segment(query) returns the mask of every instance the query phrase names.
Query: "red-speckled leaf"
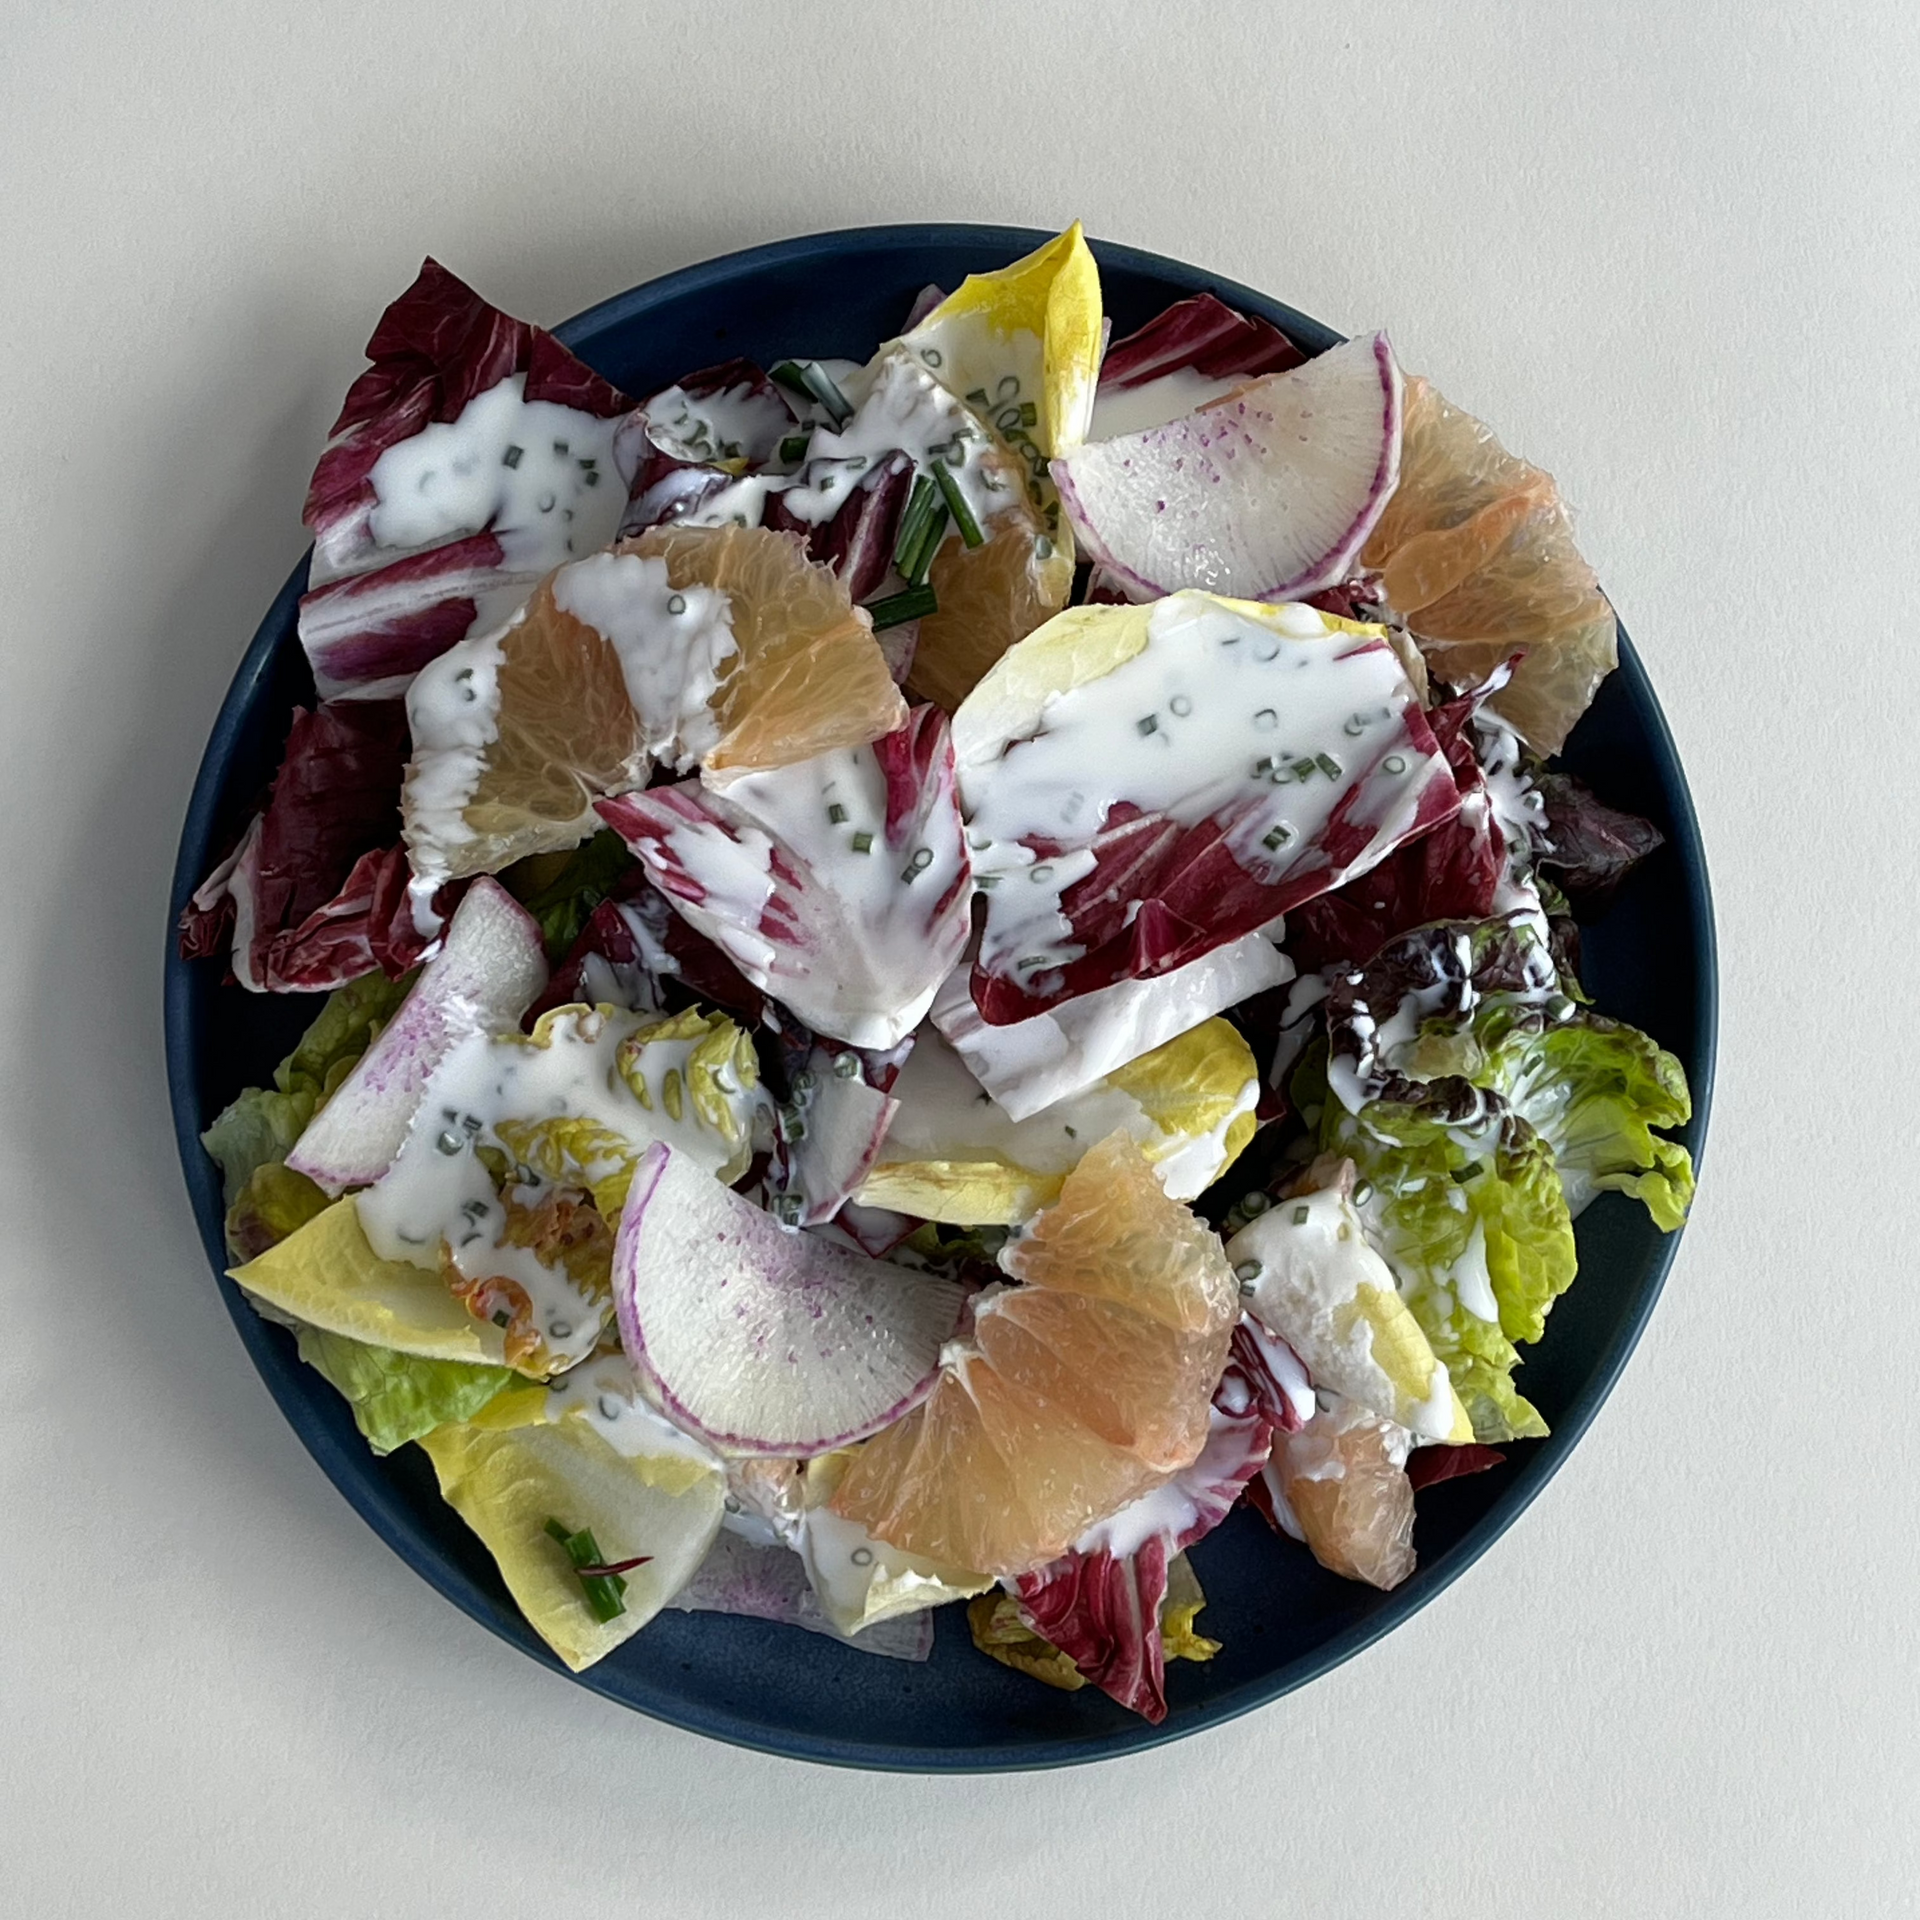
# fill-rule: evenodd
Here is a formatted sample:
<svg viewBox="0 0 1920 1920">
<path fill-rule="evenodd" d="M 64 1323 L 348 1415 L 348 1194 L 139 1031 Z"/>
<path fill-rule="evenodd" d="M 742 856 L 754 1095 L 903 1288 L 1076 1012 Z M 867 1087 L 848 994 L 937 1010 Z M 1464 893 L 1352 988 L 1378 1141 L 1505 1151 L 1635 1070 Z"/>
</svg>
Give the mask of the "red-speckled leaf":
<svg viewBox="0 0 1920 1920">
<path fill-rule="evenodd" d="M 625 838 L 653 880 L 697 931 L 716 943 L 752 983 L 779 1000 L 813 1031 L 862 1046 L 893 1047 L 917 1025 L 968 938 L 971 874 L 958 805 L 947 716 L 926 705 L 913 711 L 904 727 L 869 744 L 735 779 L 719 794 L 692 780 L 597 803 L 602 818 Z"/>
<path fill-rule="evenodd" d="M 1100 387 L 1127 389 L 1172 372 L 1189 370 L 1211 378 L 1253 378 L 1301 364 L 1306 357 L 1286 335 L 1266 321 L 1244 315 L 1206 292 L 1175 303 L 1134 333 L 1110 346 L 1101 367 Z"/>
</svg>

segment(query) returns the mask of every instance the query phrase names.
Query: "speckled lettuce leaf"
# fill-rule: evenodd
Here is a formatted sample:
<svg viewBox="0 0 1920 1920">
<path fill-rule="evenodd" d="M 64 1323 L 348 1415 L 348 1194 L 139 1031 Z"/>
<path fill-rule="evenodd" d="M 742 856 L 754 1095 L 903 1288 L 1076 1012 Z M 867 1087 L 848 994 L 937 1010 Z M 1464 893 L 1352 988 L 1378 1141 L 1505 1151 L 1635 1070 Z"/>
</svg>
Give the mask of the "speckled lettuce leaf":
<svg viewBox="0 0 1920 1920">
<path fill-rule="evenodd" d="M 1402 1082 L 1396 1097 L 1374 1100 L 1356 1115 L 1331 1098 L 1321 1102 L 1321 1146 L 1354 1160 L 1360 1181 L 1372 1190 L 1362 1209 L 1370 1235 L 1394 1270 L 1410 1306 L 1466 1408 L 1477 1440 L 1488 1443 L 1545 1434 L 1545 1423 L 1511 1383 L 1519 1342 L 1539 1339 L 1553 1300 L 1571 1284 L 1577 1269 L 1571 1219 L 1550 1146 L 1528 1123 L 1499 1100 L 1455 1078 L 1426 1084 Z"/>
<path fill-rule="evenodd" d="M 1654 1133 L 1682 1125 L 1692 1116 L 1690 1096 L 1681 1063 L 1638 1030 L 1581 1010 L 1560 1024 L 1522 1018 L 1492 1051 L 1490 1076 L 1508 1101 L 1549 1142 L 1575 1213 L 1596 1190 L 1620 1190 L 1642 1201 L 1660 1230 L 1673 1231 L 1684 1223 L 1694 1190 L 1691 1160 L 1685 1148 Z"/>
<path fill-rule="evenodd" d="M 322 1374 L 350 1403 L 356 1424 L 376 1454 L 384 1455 L 447 1424 L 470 1420 L 518 1376 L 507 1368 L 411 1355 L 357 1341 L 323 1329 L 302 1325 L 296 1330 L 300 1357 Z"/>
<path fill-rule="evenodd" d="M 275 1068 L 272 1087 L 248 1089 L 235 1099 L 202 1135 L 202 1143 L 222 1168 L 224 1200 L 231 1211 L 259 1167 L 281 1163 L 326 1097 L 335 1089 L 406 996 L 415 976 L 392 980 L 378 973 L 360 977 L 332 993 L 293 1051 Z"/>
<path fill-rule="evenodd" d="M 1641 1200 L 1663 1232 L 1683 1224 L 1694 1187 L 1686 1148 L 1657 1134 L 1687 1122 L 1692 1108 L 1683 1067 L 1645 1033 L 1582 1008 L 1566 991 L 1537 920 L 1518 914 L 1509 919 L 1435 923 L 1394 938 L 1362 971 L 1335 979 L 1327 1005 L 1337 1088 L 1346 1100 L 1399 1078 L 1431 1084 L 1453 1076 L 1499 1098 L 1506 1110 L 1525 1120 L 1550 1148 L 1575 1215 L 1602 1189 L 1622 1190 Z"/>
</svg>

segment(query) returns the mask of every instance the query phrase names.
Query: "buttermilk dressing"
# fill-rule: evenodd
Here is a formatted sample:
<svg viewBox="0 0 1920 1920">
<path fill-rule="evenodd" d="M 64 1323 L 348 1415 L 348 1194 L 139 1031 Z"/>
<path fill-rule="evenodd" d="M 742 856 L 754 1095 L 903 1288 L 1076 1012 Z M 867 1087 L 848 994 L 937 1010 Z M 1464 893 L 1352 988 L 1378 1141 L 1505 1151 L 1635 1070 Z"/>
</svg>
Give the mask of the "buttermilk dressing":
<svg viewBox="0 0 1920 1920">
<path fill-rule="evenodd" d="M 1022 1120 L 1072 1095 L 1231 1006 L 1294 977 L 1293 963 L 1274 945 L 1283 928 L 1276 925 L 1232 941 L 1171 972 L 1148 979 L 1125 979 L 1019 1021 L 995 1026 L 981 1018 L 970 988 L 971 962 L 964 963 L 944 983 L 930 1008 L 931 1021 L 1011 1119 Z"/>
<path fill-rule="evenodd" d="M 694 901 L 674 882 L 676 902 L 687 921 L 718 943 L 752 983 L 775 995 L 815 1032 L 867 1047 L 893 1048 L 918 1025 L 967 939 L 967 857 L 956 811 L 939 782 L 929 782 L 920 817 L 896 821 L 889 837 L 886 777 L 870 745 L 829 752 L 782 768 L 736 777 L 719 793 L 702 794 L 702 817 L 673 816 L 672 824 L 636 847 L 659 879 L 682 873 L 703 891 Z"/>
<path fill-rule="evenodd" d="M 583 1187 L 615 1177 L 661 1138 L 716 1175 L 742 1166 L 764 1096 L 735 1079 L 714 1089 L 725 1105 L 734 1138 L 707 1123 L 687 1086 L 689 1058 L 703 1035 L 644 1040 L 622 1057 L 622 1046 L 650 1024 L 632 1013 L 583 1007 L 558 1010 L 541 1025 L 545 1045 L 516 1034 L 477 1033 L 456 1044 L 431 1075 L 404 1145 L 389 1171 L 358 1196 L 359 1220 L 379 1256 L 439 1270 L 444 1252 L 466 1279 L 506 1278 L 522 1287 L 532 1308 L 533 1324 L 550 1354 L 564 1367 L 590 1354 L 607 1319 L 608 1301 L 589 1297 L 563 1268 L 508 1240 L 509 1210 L 535 1208 L 561 1183 Z M 506 1163 L 511 1176 L 498 1188 L 482 1149 Z"/>
<path fill-rule="evenodd" d="M 1190 368 L 1179 368 L 1126 388 L 1103 386 L 1096 393 L 1087 441 L 1105 441 L 1153 429 L 1170 423 L 1238 390 L 1250 377 L 1214 378 Z"/>
<path fill-rule="evenodd" d="M 1098 678 L 1045 698 L 1034 732 L 1010 742 L 969 744 L 959 770 L 979 883 L 991 891 L 979 958 L 987 971 L 1033 986 L 1082 955 L 1061 898 L 1096 865 L 1091 846 L 1119 801 L 1187 827 L 1217 821 L 1236 862 L 1270 886 L 1316 872 L 1330 885 L 1374 863 L 1413 828 L 1433 782 L 1453 780 L 1441 755 L 1414 745 L 1408 720 L 1418 704 L 1397 658 L 1383 641 L 1335 630 L 1311 607 L 1284 605 L 1256 612 L 1190 591 L 1163 600 L 1144 613 L 1147 639 L 1140 651 Z M 1365 844 L 1335 867 L 1320 843 L 1337 809 L 1346 826 L 1369 829 Z"/>
<path fill-rule="evenodd" d="M 506 570 L 536 579 L 571 557 L 592 552 L 613 540 L 627 501 L 611 456 L 616 422 L 551 402 L 525 400 L 525 375 L 517 373 L 469 401 L 455 421 L 436 423 L 382 451 L 368 476 L 376 498 L 367 526 L 375 547 L 366 566 L 487 529 L 500 539 Z"/>
<path fill-rule="evenodd" d="M 711 704 L 736 647 L 727 592 L 698 584 L 674 588 L 664 559 L 605 551 L 565 566 L 553 578 L 555 607 L 597 631 L 616 652 L 630 700 L 640 720 L 648 755 L 685 773 L 718 745 L 721 727 Z"/>
</svg>

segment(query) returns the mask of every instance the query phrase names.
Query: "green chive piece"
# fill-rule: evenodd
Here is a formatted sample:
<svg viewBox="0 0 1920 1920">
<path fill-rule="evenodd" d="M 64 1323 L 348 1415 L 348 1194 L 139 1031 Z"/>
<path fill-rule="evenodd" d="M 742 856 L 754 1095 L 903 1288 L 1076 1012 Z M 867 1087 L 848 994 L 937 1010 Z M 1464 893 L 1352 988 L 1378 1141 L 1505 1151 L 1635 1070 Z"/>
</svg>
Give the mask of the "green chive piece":
<svg viewBox="0 0 1920 1920">
<path fill-rule="evenodd" d="M 1019 403 L 1019 415 L 1021 424 L 1027 427 L 1032 427 L 1038 424 L 1038 411 L 1035 403 L 1029 401 Z"/>
<path fill-rule="evenodd" d="M 968 548 L 977 548 L 984 544 L 985 537 L 950 467 L 944 462 L 936 462 L 932 472 Z"/>
<path fill-rule="evenodd" d="M 1330 779 L 1339 779 L 1343 770 L 1339 761 L 1324 751 L 1315 755 L 1315 764 Z"/>
<path fill-rule="evenodd" d="M 936 489 L 933 495 L 931 509 L 915 550 L 902 570 L 903 577 L 913 586 L 923 585 L 928 577 L 931 565 L 946 537 L 950 519 L 948 508 Z"/>
<path fill-rule="evenodd" d="M 809 443 L 809 436 L 802 434 L 784 437 L 779 444 L 779 458 L 783 464 L 796 463 L 804 459 Z"/>
<path fill-rule="evenodd" d="M 1310 1217 L 1310 1209 L 1308 1205 L 1302 1203 L 1294 1208 L 1292 1214 L 1292 1222 L 1296 1225 L 1305 1225 Z"/>
<path fill-rule="evenodd" d="M 1157 731 L 1157 715 L 1149 714 L 1136 722 L 1137 732 L 1143 737 L 1150 736 Z"/>
<path fill-rule="evenodd" d="M 828 819 L 831 824 L 844 824 L 848 817 L 848 811 L 844 805 L 837 803 L 832 803 L 828 809 Z"/>
<path fill-rule="evenodd" d="M 852 849 L 855 853 L 865 855 L 871 852 L 874 837 L 871 832 L 862 831 L 855 834 L 852 838 Z"/>
<path fill-rule="evenodd" d="M 623 1597 L 628 1583 L 618 1573 L 579 1575 L 583 1595 L 595 1619 L 605 1624 L 627 1611 Z M 605 1564 L 591 1529 L 570 1532 L 562 1522 L 550 1516 L 545 1523 L 545 1531 L 562 1545 L 574 1570 Z"/>
<path fill-rule="evenodd" d="M 1407 764 L 1405 759 L 1397 754 L 1386 756 L 1382 764 L 1384 771 L 1390 775 L 1398 775 L 1404 773 Z"/>
<path fill-rule="evenodd" d="M 867 610 L 871 618 L 873 630 L 877 632 L 935 613 L 938 607 L 937 595 L 930 585 L 921 584 L 870 605 Z"/>
<path fill-rule="evenodd" d="M 817 362 L 787 360 L 769 369 L 769 376 L 792 392 L 816 402 L 830 415 L 836 429 L 843 427 L 855 411 L 837 384 Z"/>
<path fill-rule="evenodd" d="M 1283 822 L 1275 825 L 1263 838 L 1262 844 L 1268 851 L 1276 851 L 1288 844 L 1293 838 L 1293 830 Z"/>
<path fill-rule="evenodd" d="M 922 474 L 915 478 L 900 520 L 893 556 L 894 566 L 905 578 L 934 506 L 935 486 L 929 476 Z"/>
<path fill-rule="evenodd" d="M 511 469 L 517 468 L 524 455 L 524 449 L 517 445 L 510 445 L 504 450 L 502 458 L 504 465 Z"/>
</svg>

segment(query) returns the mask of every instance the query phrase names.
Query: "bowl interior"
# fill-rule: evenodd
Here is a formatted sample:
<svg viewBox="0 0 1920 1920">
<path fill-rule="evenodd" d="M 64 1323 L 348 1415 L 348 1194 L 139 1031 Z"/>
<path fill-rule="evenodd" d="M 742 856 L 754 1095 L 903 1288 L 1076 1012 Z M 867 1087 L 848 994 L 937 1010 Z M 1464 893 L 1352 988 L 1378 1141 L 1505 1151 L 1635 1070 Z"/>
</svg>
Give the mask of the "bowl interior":
<svg viewBox="0 0 1920 1920">
<path fill-rule="evenodd" d="M 791 1628 L 717 1615 L 664 1614 L 579 1682 L 643 1712 L 711 1736 L 813 1760 L 908 1770 L 980 1770 L 1072 1764 L 1159 1743 L 1243 1712 L 1326 1671 L 1408 1616 L 1488 1548 L 1536 1495 L 1593 1416 L 1640 1334 L 1676 1248 L 1634 1203 L 1605 1194 L 1578 1222 L 1580 1283 L 1556 1306 L 1545 1341 L 1528 1353 L 1524 1387 L 1555 1429 L 1550 1440 L 1514 1447 L 1504 1468 L 1423 1491 L 1418 1504 L 1419 1572 L 1391 1595 L 1333 1577 L 1243 1509 L 1192 1553 L 1209 1602 L 1199 1625 L 1224 1647 L 1211 1663 L 1170 1671 L 1168 1720 L 1153 1728 L 1090 1688 L 1064 1695 L 1008 1671 L 972 1650 L 962 1608 L 939 1613 L 933 1657 L 923 1666 L 875 1657 Z M 616 297 L 556 330 L 584 360 L 627 392 L 642 396 L 694 368 L 739 354 L 764 361 L 792 352 L 861 359 L 896 330 L 919 289 L 1005 263 L 1048 236 L 1020 229 L 937 226 L 864 229 L 787 241 L 691 268 Z M 1585 939 L 1584 973 L 1601 1009 L 1644 1028 L 1683 1060 L 1695 1095 L 1695 1116 L 1684 1137 L 1698 1159 L 1710 1096 L 1715 1010 L 1713 932 L 1704 861 L 1683 775 L 1647 678 L 1623 634 L 1622 661 L 1562 756 L 1608 800 L 1652 817 L 1668 837 Z M 485 1550 L 440 1497 L 417 1447 L 381 1461 L 361 1441 L 343 1399 L 297 1360 L 290 1335 L 258 1318 L 224 1276 L 219 1281 L 243 1342 L 278 1404 L 326 1474 L 395 1551 L 462 1610 L 556 1672 L 565 1672 L 517 1614 Z M 223 984 L 220 962 L 180 962 L 168 935 L 166 1033 L 172 1102 L 189 1192 L 214 1271 L 224 1268 L 217 1172 L 198 1145 L 198 1133 L 243 1086 L 262 1083 L 316 1010 L 311 996 L 256 996 Z M 256 803 L 276 767 L 291 708 L 314 694 L 293 626 L 304 561 L 270 608 L 233 682 L 207 748 L 182 838 L 173 899 L 174 915 Z M 1330 329 L 1256 292 L 1159 257 L 1095 242 L 1116 336 L 1138 326 L 1170 301 L 1202 288 L 1273 321 L 1314 352 L 1339 338 Z"/>
</svg>

